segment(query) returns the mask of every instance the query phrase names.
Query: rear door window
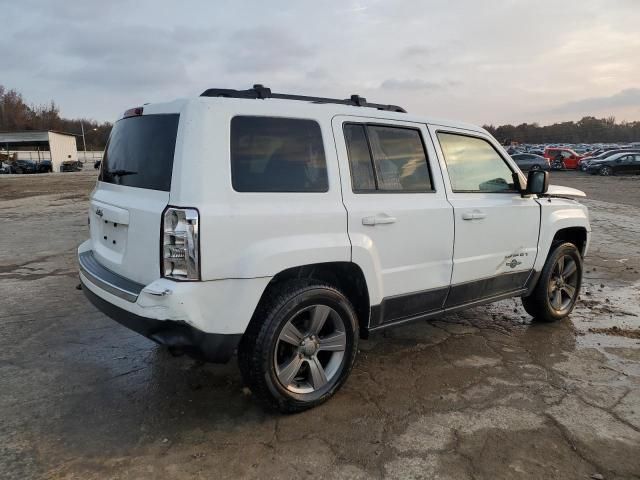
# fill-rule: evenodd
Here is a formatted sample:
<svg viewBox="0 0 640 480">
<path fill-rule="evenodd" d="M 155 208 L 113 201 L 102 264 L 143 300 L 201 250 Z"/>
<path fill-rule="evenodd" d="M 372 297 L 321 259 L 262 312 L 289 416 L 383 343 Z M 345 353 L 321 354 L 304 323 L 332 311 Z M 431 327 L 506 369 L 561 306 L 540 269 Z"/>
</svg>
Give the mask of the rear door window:
<svg viewBox="0 0 640 480">
<path fill-rule="evenodd" d="M 179 118 L 179 114 L 154 114 L 123 118 L 115 123 L 106 146 L 99 179 L 103 182 L 138 188 L 166 191 L 170 191 L 176 140 Z"/>
<path fill-rule="evenodd" d="M 347 148 L 352 180 L 352 187 L 353 191 L 376 191 L 376 185 L 372 159 L 370 153 L 365 130 L 365 126 L 360 124 L 345 124 L 344 129 L 345 139 Z"/>
<path fill-rule="evenodd" d="M 387 192 L 408 193 L 432 192 L 433 188 L 425 150 L 420 131 L 414 128 L 369 124 L 349 124 L 343 125 L 352 179 L 352 190 L 357 193 L 383 191 Z"/>
<path fill-rule="evenodd" d="M 328 182 L 326 162 L 321 130 L 319 125 L 315 120 L 273 117 L 237 116 L 231 120 L 231 168 L 233 189 L 240 192 L 328 192 Z"/>
</svg>

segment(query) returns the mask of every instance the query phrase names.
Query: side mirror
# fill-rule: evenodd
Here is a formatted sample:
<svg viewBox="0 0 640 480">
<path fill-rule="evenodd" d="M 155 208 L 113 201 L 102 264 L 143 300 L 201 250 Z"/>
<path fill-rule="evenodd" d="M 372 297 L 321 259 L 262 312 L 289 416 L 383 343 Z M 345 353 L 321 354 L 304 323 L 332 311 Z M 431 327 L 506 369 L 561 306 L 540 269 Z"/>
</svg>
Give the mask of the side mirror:
<svg viewBox="0 0 640 480">
<path fill-rule="evenodd" d="M 525 192 L 527 194 L 533 194 L 540 195 L 545 193 L 548 191 L 549 183 L 549 173 L 545 171 L 537 170 L 529 171 L 528 175 L 527 184 Z"/>
</svg>

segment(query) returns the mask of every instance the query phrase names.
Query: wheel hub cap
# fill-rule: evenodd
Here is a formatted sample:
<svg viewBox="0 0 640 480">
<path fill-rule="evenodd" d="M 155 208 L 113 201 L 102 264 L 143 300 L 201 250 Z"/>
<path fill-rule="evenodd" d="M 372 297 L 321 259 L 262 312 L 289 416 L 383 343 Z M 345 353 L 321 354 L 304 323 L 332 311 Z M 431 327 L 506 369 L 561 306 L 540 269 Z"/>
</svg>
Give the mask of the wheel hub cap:
<svg viewBox="0 0 640 480">
<path fill-rule="evenodd" d="M 315 337 L 311 336 L 312 337 L 305 337 L 300 344 L 299 351 L 306 357 L 310 357 L 314 355 L 319 349 L 319 342 Z"/>
</svg>

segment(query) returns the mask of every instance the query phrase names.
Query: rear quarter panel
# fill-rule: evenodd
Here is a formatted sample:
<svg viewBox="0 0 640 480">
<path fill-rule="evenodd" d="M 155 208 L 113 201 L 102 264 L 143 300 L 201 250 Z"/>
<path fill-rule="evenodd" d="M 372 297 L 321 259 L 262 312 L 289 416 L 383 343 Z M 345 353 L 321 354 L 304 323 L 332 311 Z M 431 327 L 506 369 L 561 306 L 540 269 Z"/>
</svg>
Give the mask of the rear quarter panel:
<svg viewBox="0 0 640 480">
<path fill-rule="evenodd" d="M 342 203 L 339 172 L 329 116 L 324 115 L 320 108 L 316 114 L 306 108 L 290 106 L 280 112 L 274 105 L 254 100 L 227 102 L 204 98 L 187 103 L 181 118 L 181 137 L 177 142 L 170 202 L 174 206 L 197 207 L 200 213 L 201 268 L 203 280 L 265 277 L 272 276 L 285 269 L 301 265 L 334 261 L 350 261 L 351 249 L 346 229 L 347 221 L 346 211 Z M 274 116 L 310 119 L 318 122 L 322 131 L 327 167 L 329 190 L 323 193 L 272 193 L 235 192 L 232 186 L 230 160 L 230 121 L 235 115 Z"/>
</svg>

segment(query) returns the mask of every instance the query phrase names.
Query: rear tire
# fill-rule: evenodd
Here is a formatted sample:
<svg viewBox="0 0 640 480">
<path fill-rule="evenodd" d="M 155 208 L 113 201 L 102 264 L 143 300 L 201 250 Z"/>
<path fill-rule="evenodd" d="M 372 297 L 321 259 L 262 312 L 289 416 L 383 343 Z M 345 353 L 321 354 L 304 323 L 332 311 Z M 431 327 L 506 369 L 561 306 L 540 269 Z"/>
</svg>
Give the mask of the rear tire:
<svg viewBox="0 0 640 480">
<path fill-rule="evenodd" d="M 537 283 L 531 295 L 522 298 L 522 303 L 525 310 L 536 320 L 544 322 L 555 322 L 568 316 L 573 309 L 577 300 L 581 285 L 583 267 L 581 254 L 573 243 L 563 243 L 557 245 L 549 255 Z"/>
<path fill-rule="evenodd" d="M 317 406 L 331 397 L 343 385 L 350 373 L 356 357 L 359 335 L 357 317 L 353 307 L 344 294 L 330 285 L 317 283 L 307 280 L 292 280 L 272 287 L 261 301 L 238 348 L 238 360 L 243 379 L 258 401 L 270 409 L 275 409 L 285 413 L 299 412 Z"/>
</svg>

